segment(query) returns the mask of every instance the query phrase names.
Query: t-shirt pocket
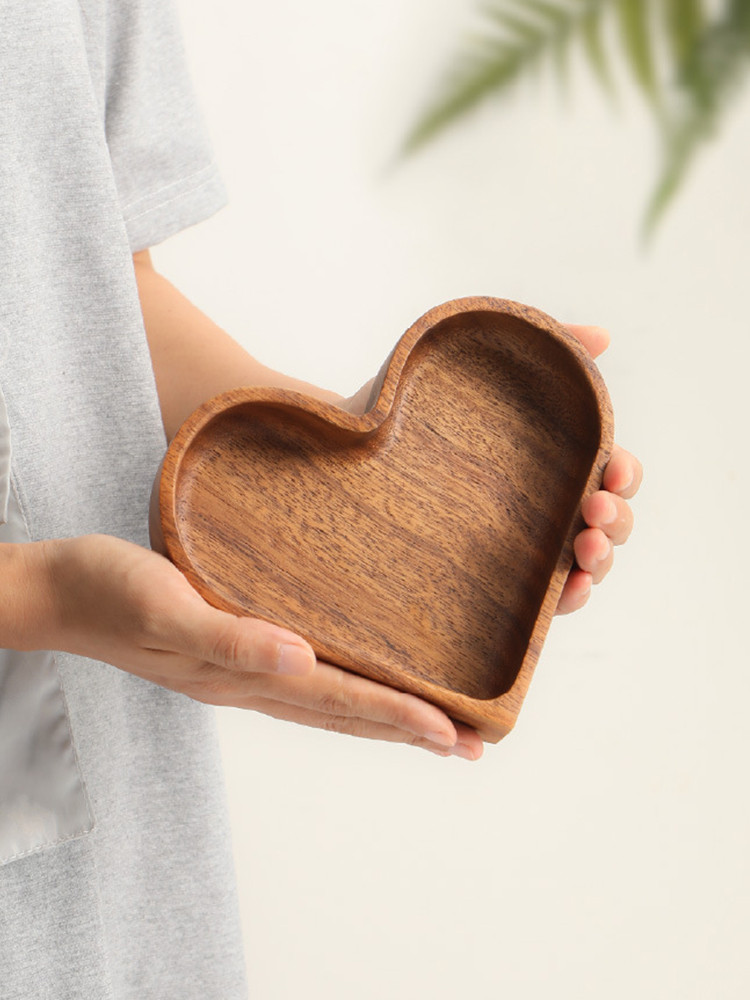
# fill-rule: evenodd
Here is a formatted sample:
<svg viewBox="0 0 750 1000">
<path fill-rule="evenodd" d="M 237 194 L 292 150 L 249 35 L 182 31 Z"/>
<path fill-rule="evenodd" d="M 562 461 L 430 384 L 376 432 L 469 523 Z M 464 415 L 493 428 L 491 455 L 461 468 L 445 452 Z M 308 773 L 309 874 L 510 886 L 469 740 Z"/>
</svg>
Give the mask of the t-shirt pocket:
<svg viewBox="0 0 750 1000">
<path fill-rule="evenodd" d="M 93 827 L 93 817 L 75 752 L 67 709 L 54 654 L 49 651 L 21 651 L 0 648 L 0 865 L 88 833 Z M 4 398 L 0 388 L 0 543 L 28 543 L 31 537 L 13 485 L 11 466 L 11 434 Z"/>
</svg>

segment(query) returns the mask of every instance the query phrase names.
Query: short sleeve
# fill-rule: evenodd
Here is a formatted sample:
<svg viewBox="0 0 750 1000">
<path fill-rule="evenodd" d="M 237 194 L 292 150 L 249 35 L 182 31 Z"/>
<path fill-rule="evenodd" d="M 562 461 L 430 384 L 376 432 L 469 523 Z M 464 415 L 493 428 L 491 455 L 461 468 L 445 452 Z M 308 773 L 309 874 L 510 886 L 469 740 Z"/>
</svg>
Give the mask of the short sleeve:
<svg viewBox="0 0 750 1000">
<path fill-rule="evenodd" d="M 210 216 L 226 203 L 226 194 L 213 159 L 210 144 L 193 91 L 177 16 L 170 0 L 108 0 L 106 26 L 105 126 L 108 146 L 123 217 L 133 252 L 155 245 L 175 233 Z"/>
</svg>

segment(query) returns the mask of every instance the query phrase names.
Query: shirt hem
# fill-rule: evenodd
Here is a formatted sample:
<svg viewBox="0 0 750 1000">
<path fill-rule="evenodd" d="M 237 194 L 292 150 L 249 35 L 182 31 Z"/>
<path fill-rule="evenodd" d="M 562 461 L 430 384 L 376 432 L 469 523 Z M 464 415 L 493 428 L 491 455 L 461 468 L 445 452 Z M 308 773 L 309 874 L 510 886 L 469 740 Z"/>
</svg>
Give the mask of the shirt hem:
<svg viewBox="0 0 750 1000">
<path fill-rule="evenodd" d="M 213 163 L 202 169 L 167 185 L 124 206 L 122 211 L 132 254 L 156 245 L 171 236 L 208 218 L 225 206 L 227 202 L 227 194 L 217 169 Z"/>
</svg>

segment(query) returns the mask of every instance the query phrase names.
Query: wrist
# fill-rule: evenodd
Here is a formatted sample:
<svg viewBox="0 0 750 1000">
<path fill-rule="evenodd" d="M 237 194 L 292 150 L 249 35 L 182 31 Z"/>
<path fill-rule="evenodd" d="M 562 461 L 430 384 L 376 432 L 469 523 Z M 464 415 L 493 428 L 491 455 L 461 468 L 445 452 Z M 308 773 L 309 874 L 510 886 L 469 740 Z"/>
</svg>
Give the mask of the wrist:
<svg viewBox="0 0 750 1000">
<path fill-rule="evenodd" d="M 11 649 L 26 650 L 55 648 L 53 639 L 57 614 L 51 567 L 52 558 L 58 543 L 54 541 L 10 543 L 0 545 L 0 573 L 2 600 L 2 608 L 0 612 L 0 646 Z"/>
</svg>

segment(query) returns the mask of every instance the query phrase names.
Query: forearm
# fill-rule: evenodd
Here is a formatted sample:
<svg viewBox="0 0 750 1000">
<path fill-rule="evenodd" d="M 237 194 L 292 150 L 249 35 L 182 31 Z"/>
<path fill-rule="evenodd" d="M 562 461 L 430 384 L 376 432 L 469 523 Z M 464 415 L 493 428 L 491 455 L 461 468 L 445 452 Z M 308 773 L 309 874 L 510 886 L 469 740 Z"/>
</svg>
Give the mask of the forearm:
<svg viewBox="0 0 750 1000">
<path fill-rule="evenodd" d="M 151 355 L 165 430 L 170 440 L 190 413 L 208 399 L 230 388 L 252 385 L 264 385 L 290 388 L 335 404 L 343 403 L 342 396 L 277 372 L 263 365 L 204 314 L 165 278 L 154 269 L 147 250 L 133 256 L 143 317 Z"/>
</svg>

